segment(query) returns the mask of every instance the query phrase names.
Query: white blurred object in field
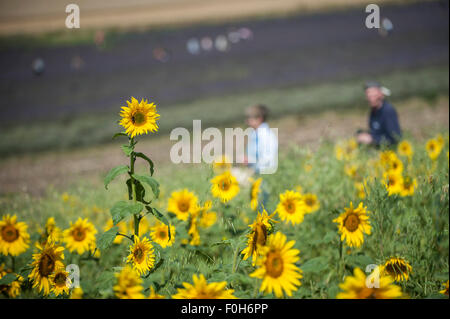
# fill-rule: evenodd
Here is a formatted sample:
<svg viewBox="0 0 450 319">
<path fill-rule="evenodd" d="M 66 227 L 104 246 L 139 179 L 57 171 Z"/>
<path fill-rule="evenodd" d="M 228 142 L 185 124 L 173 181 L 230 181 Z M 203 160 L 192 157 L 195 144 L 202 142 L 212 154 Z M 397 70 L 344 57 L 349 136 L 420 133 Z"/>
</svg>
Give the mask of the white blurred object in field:
<svg viewBox="0 0 450 319">
<path fill-rule="evenodd" d="M 385 17 L 385 18 L 382 19 L 380 29 L 379 27 L 379 32 L 381 36 L 387 36 L 391 33 L 392 33 L 394 26 L 393 28 L 393 24 L 390 19 L 389 19 Z"/>
<path fill-rule="evenodd" d="M 215 42 L 215 48 L 219 51 L 223 52 L 229 49 L 229 44 L 226 36 L 224 35 L 220 35 L 216 37 Z"/>
<path fill-rule="evenodd" d="M 203 37 L 200 42 L 201 47 L 203 50 L 208 51 L 212 50 L 214 45 L 213 40 L 209 37 Z"/>
<path fill-rule="evenodd" d="M 194 55 L 198 54 L 200 51 L 200 46 L 199 42 L 196 38 L 192 38 L 188 40 L 186 46 L 188 52 Z"/>
<path fill-rule="evenodd" d="M 236 31 L 230 31 L 228 34 L 228 39 L 231 43 L 235 44 L 239 42 L 241 39 L 240 33 Z"/>
<path fill-rule="evenodd" d="M 41 58 L 37 58 L 33 60 L 32 65 L 32 70 L 35 75 L 40 75 L 44 72 L 45 68 L 45 63 L 43 59 Z"/>
<path fill-rule="evenodd" d="M 237 32 L 239 33 L 241 39 L 245 40 L 249 40 L 249 39 L 253 38 L 253 32 L 248 28 L 242 27 L 244 28 L 240 28 Z"/>
<path fill-rule="evenodd" d="M 231 173 L 236 179 L 241 186 L 249 186 L 250 184 L 249 178 L 253 175 L 253 171 L 247 168 L 239 168 L 235 167 L 231 169 Z"/>
</svg>

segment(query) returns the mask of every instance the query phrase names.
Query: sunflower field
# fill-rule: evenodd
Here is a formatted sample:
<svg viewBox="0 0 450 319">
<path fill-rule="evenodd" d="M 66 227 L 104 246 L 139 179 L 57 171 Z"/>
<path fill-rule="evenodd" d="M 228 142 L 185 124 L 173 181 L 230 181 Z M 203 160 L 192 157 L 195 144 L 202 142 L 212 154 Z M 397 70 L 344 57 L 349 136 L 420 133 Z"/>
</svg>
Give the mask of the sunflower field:
<svg viewBox="0 0 450 319">
<path fill-rule="evenodd" d="M 352 139 L 336 142 L 322 141 L 315 151 L 295 146 L 280 155 L 276 174 L 255 176 L 243 181 L 234 175 L 232 166 L 222 159 L 211 165 L 205 164 L 159 171 L 149 155 L 139 151 L 139 135 L 157 134 L 160 119 L 154 104 L 132 98 L 120 113 L 120 125 L 125 129 L 113 137 L 129 141 L 122 145 L 124 164 L 111 169 L 104 177 L 104 188 L 76 187 L 64 192 L 52 190 L 43 198 L 38 199 L 23 195 L 13 195 L 0 203 L 0 290 L 2 298 L 202 298 L 448 298 L 449 244 L 449 131 L 431 132 L 425 141 L 406 137 L 394 148 L 373 149 L 360 146 Z"/>
</svg>

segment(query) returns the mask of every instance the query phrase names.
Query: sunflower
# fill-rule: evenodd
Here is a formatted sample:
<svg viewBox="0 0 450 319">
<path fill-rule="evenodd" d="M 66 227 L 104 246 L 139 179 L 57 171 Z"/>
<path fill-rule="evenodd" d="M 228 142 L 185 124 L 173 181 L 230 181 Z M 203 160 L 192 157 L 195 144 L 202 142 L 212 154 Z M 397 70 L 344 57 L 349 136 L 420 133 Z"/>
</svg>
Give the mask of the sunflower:
<svg viewBox="0 0 450 319">
<path fill-rule="evenodd" d="M 230 169 L 231 169 L 232 165 L 231 166 L 232 161 L 229 160 L 227 156 L 223 155 L 215 160 L 213 163 L 213 169 L 215 170 L 222 171 L 226 171 Z"/>
<path fill-rule="evenodd" d="M 404 140 L 398 144 L 397 150 L 399 154 L 400 155 L 408 158 L 410 160 L 413 154 L 413 148 L 411 144 L 408 141 Z"/>
<path fill-rule="evenodd" d="M 55 243 L 48 242 L 42 246 L 38 244 L 35 245 L 40 252 L 33 254 L 33 261 L 31 265 L 33 268 L 30 274 L 29 273 L 29 277 L 33 282 L 33 288 L 38 288 L 38 292 L 44 291 L 44 295 L 48 295 L 50 291 L 51 285 L 51 277 L 56 270 L 65 267 L 62 261 L 64 258 L 64 247 L 56 245 Z"/>
<path fill-rule="evenodd" d="M 379 288 L 374 287 L 370 289 L 367 284 L 367 280 L 366 276 L 363 271 L 359 268 L 354 268 L 354 276 L 350 276 L 346 277 L 344 282 L 338 286 L 344 291 L 339 293 L 336 297 L 339 299 L 392 299 L 402 297 L 402 293 L 400 287 L 393 284 L 393 279 L 389 276 L 381 276 L 379 279 Z"/>
<path fill-rule="evenodd" d="M 440 134 L 438 134 L 435 138 L 436 141 L 441 149 L 445 146 L 445 138 Z"/>
<path fill-rule="evenodd" d="M 355 178 L 357 176 L 358 170 L 358 166 L 354 164 L 350 165 L 351 164 L 348 164 L 344 166 L 344 170 L 347 176 L 352 177 L 350 178 Z"/>
<path fill-rule="evenodd" d="M 166 248 L 168 246 L 172 246 L 175 240 L 175 227 L 172 225 L 170 225 L 170 240 L 169 237 L 169 226 L 166 225 L 158 221 L 151 229 L 150 235 L 152 240 L 153 241 L 159 244 L 162 248 Z"/>
<path fill-rule="evenodd" d="M 292 248 L 296 242 L 292 240 L 286 243 L 286 236 L 280 232 L 278 232 L 268 237 L 266 245 L 263 249 L 262 255 L 257 259 L 257 269 L 249 276 L 263 279 L 260 289 L 261 292 L 272 293 L 273 290 L 276 297 L 279 298 L 283 297 L 283 292 L 289 296 L 292 296 L 292 291 L 296 291 L 301 284 L 299 280 L 303 277 L 302 272 L 295 264 L 300 259 L 299 256 L 300 251 Z"/>
<path fill-rule="evenodd" d="M 4 255 L 18 256 L 27 250 L 29 246 L 30 237 L 27 231 L 28 225 L 24 222 L 17 222 L 17 215 L 10 216 L 9 214 L 4 216 L 0 222 L 0 252 Z"/>
<path fill-rule="evenodd" d="M 143 289 L 142 284 L 142 280 L 139 276 L 137 272 L 127 265 L 123 268 L 119 274 L 115 274 L 117 280 L 117 284 L 113 287 L 116 297 L 123 299 L 144 299 L 145 297 L 142 292 Z"/>
<path fill-rule="evenodd" d="M 197 246 L 200 245 L 200 235 L 198 230 L 198 226 L 199 214 L 201 207 L 198 206 L 196 210 L 192 213 L 189 221 L 189 225 L 188 234 L 191 238 L 189 244 L 193 246 Z"/>
<path fill-rule="evenodd" d="M 209 200 L 207 200 L 204 205 L 200 210 L 199 215 L 198 225 L 201 227 L 205 228 L 209 228 L 211 226 L 216 222 L 217 218 L 217 214 L 216 212 L 212 212 L 208 211 L 210 210 L 212 206 L 212 202 Z"/>
<path fill-rule="evenodd" d="M 363 234 L 371 235 L 371 228 L 367 211 L 365 206 L 364 208 L 362 201 L 357 208 L 353 208 L 352 202 L 350 202 L 350 207 L 348 208 L 346 207 L 344 212 L 337 218 L 332 221 L 338 224 L 339 233 L 341 234 L 341 241 L 346 240 L 347 245 L 350 247 L 360 247 L 364 241 Z"/>
<path fill-rule="evenodd" d="M 242 260 L 247 260 L 251 255 L 252 259 L 252 264 L 255 265 L 256 263 L 256 259 L 261 253 L 261 249 L 266 243 L 268 235 L 273 231 L 273 223 L 276 223 L 278 221 L 273 220 L 274 212 L 270 217 L 265 209 L 262 213 L 258 213 L 256 219 L 253 224 L 249 225 L 251 229 L 250 233 L 247 236 L 248 238 L 247 247 L 240 253 L 244 255 Z"/>
<path fill-rule="evenodd" d="M 186 189 L 182 189 L 184 190 L 172 192 L 171 196 L 168 201 L 168 206 L 167 210 L 175 214 L 178 219 L 185 221 L 188 219 L 190 213 L 191 213 L 196 209 L 197 205 L 198 198 L 191 192 Z"/>
<path fill-rule="evenodd" d="M 150 289 L 150 293 L 148 299 L 165 299 L 165 296 L 159 294 L 155 292 L 154 288 L 151 285 Z"/>
<path fill-rule="evenodd" d="M 93 224 L 89 222 L 87 218 L 85 219 L 78 218 L 78 220 L 74 223 L 70 222 L 70 228 L 65 230 L 64 230 L 63 234 L 67 249 L 71 252 L 75 251 L 80 255 L 87 251 L 91 251 L 96 244 L 96 240 L 95 236 L 97 232 Z"/>
<path fill-rule="evenodd" d="M 417 180 L 408 176 L 406 176 L 403 178 L 402 189 L 400 193 L 400 194 L 402 197 L 409 196 L 413 195 L 416 187 L 417 187 Z"/>
<path fill-rule="evenodd" d="M 142 99 L 140 103 L 132 96 L 131 102 L 127 101 L 128 106 L 123 106 L 120 115 L 122 118 L 119 123 L 126 129 L 126 133 L 132 138 L 137 135 L 146 134 L 150 131 L 150 132 L 154 132 L 158 131 L 158 126 L 156 122 L 160 116 L 156 110 L 156 106 L 153 102 L 149 104 L 147 100 Z"/>
<path fill-rule="evenodd" d="M 120 227 L 118 231 L 122 234 L 126 234 L 127 232 L 127 228 L 126 224 L 122 222 L 123 223 L 118 223 L 116 226 Z M 105 232 L 109 230 L 113 227 L 114 227 L 113 220 L 111 219 L 109 219 L 106 224 L 104 228 L 104 230 Z M 113 244 L 121 244 L 123 240 L 126 237 L 122 236 L 116 236 L 113 242 Z M 143 221 L 143 220 L 144 219 L 140 220 Z M 133 220 L 135 219 L 130 219 Z"/>
<path fill-rule="evenodd" d="M 148 271 L 152 269 L 154 265 L 155 257 L 153 247 L 151 243 L 148 238 L 144 237 L 143 236 L 142 241 L 138 236 L 134 236 L 134 244 L 130 246 L 130 253 L 127 258 L 127 263 L 132 263 L 134 270 L 136 270 L 139 275 L 141 275 Z"/>
<path fill-rule="evenodd" d="M 427 141 L 426 146 L 426 150 L 430 159 L 435 160 L 436 160 L 439 155 L 440 155 L 443 145 L 434 139 L 431 139 Z"/>
<path fill-rule="evenodd" d="M 174 299 L 237 299 L 233 294 L 234 290 L 232 289 L 226 289 L 227 281 L 219 282 L 208 283 L 203 275 L 198 276 L 194 274 L 193 277 L 193 284 L 183 282 L 184 288 L 177 288 L 177 293 L 171 297 Z"/>
<path fill-rule="evenodd" d="M 5 294 L 9 297 L 11 298 L 15 298 L 20 295 L 21 289 L 21 285 L 24 280 L 22 276 L 16 274 L 16 280 L 15 280 L 9 284 L 5 285 L 0 285 L 0 293 L 4 293 Z M 3 264 L 1 265 L 0 266 L 0 279 L 7 274 L 12 272 L 9 270 L 5 270 L 5 265 Z"/>
<path fill-rule="evenodd" d="M 412 268 L 411 266 L 405 259 L 396 257 L 391 257 L 382 265 L 381 270 L 382 274 L 391 276 L 394 280 L 395 281 L 407 281 L 409 278 L 410 273 L 412 272 Z"/>
<path fill-rule="evenodd" d="M 366 195 L 365 187 L 364 183 L 359 182 L 355 182 L 354 184 L 357 192 L 358 197 L 361 199 L 365 199 Z"/>
<path fill-rule="evenodd" d="M 259 178 L 253 181 L 253 179 L 250 181 L 252 181 L 250 197 L 251 201 L 250 200 L 250 205 L 251 209 L 255 211 L 257 209 L 258 205 L 258 197 L 261 190 L 260 191 L 260 187 L 262 180 L 262 178 Z"/>
<path fill-rule="evenodd" d="M 53 287 L 51 291 L 54 292 L 55 296 L 63 295 L 65 294 L 69 295 L 69 288 L 71 287 L 72 283 L 71 279 L 69 278 L 69 274 L 65 269 L 63 266 L 55 271 L 53 275 L 50 276 L 50 280 L 52 287 Z"/>
<path fill-rule="evenodd" d="M 212 185 L 211 188 L 212 195 L 217 198 L 220 198 L 222 202 L 226 203 L 233 198 L 239 193 L 240 189 L 239 185 L 235 177 L 231 173 L 227 171 L 222 174 L 215 177 L 210 181 Z"/>
<path fill-rule="evenodd" d="M 81 287 L 76 287 L 78 288 L 74 288 L 71 293 L 70 298 L 71 299 L 82 299 L 83 295 L 83 291 Z"/>
<path fill-rule="evenodd" d="M 392 174 L 398 174 L 400 175 L 403 171 L 403 163 L 399 158 L 395 156 L 388 164 L 388 167 L 387 172 L 391 173 Z"/>
<path fill-rule="evenodd" d="M 340 143 L 336 145 L 335 150 L 335 154 L 337 159 L 340 160 L 345 160 L 347 161 L 352 159 L 355 157 L 358 146 L 357 141 L 353 138 L 346 141 Z"/>
<path fill-rule="evenodd" d="M 387 190 L 389 196 L 396 194 L 400 194 L 402 192 L 403 186 L 402 188 L 403 182 L 403 178 L 401 174 L 391 173 L 392 172 L 387 172 L 385 173 L 384 174 L 384 183 Z"/>
<path fill-rule="evenodd" d="M 320 208 L 320 203 L 318 200 L 316 195 L 309 193 L 302 195 L 302 199 L 305 205 L 305 213 L 312 213 L 316 211 Z"/>
<path fill-rule="evenodd" d="M 447 282 L 443 284 L 445 287 L 445 289 L 441 290 L 440 293 L 445 295 L 449 296 L 449 280 L 447 280 Z"/>
<path fill-rule="evenodd" d="M 280 201 L 275 211 L 277 212 L 281 220 L 285 221 L 287 223 L 291 222 L 293 225 L 298 224 L 302 222 L 304 218 L 304 214 L 306 213 L 306 206 L 304 202 L 300 193 L 293 191 L 287 191 L 280 195 Z"/>
<path fill-rule="evenodd" d="M 57 242 L 61 240 L 63 238 L 61 229 L 58 227 L 56 225 L 54 217 L 50 217 L 49 219 L 48 217 L 46 224 L 45 223 L 46 236 L 46 240 L 53 242 Z"/>
</svg>

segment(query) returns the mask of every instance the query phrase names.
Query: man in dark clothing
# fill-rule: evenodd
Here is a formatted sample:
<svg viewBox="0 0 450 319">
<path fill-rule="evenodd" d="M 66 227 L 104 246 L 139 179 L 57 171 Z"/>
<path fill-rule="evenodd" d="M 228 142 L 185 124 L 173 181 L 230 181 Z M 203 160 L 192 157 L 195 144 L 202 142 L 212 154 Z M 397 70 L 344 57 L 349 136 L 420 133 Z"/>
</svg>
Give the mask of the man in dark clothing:
<svg viewBox="0 0 450 319">
<path fill-rule="evenodd" d="M 359 133 L 357 139 L 359 143 L 379 146 L 382 144 L 395 145 L 401 136 L 401 130 L 398 119 L 397 113 L 393 106 L 384 98 L 388 90 L 376 82 L 368 82 L 365 87 L 366 97 L 371 108 L 371 111 L 369 119 L 369 132 L 365 132 Z"/>
</svg>

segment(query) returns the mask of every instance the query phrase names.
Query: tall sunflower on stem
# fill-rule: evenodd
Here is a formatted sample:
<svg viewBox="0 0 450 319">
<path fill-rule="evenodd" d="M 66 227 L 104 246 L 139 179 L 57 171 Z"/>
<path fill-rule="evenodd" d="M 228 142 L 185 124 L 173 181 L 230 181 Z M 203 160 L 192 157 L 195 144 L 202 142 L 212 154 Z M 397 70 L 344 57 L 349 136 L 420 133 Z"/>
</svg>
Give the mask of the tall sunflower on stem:
<svg viewBox="0 0 450 319">
<path fill-rule="evenodd" d="M 104 179 L 105 188 L 107 188 L 110 182 L 120 175 L 127 174 L 128 176 L 126 183 L 128 194 L 128 200 L 117 201 L 110 210 L 113 223 L 113 227 L 108 230 L 99 237 L 97 245 L 100 250 L 106 249 L 112 245 L 117 235 L 128 238 L 132 243 L 130 247 L 130 255 L 128 259 L 141 274 L 153 267 L 154 258 L 152 246 L 146 238 L 141 239 L 139 226 L 141 221 L 146 214 L 151 214 L 165 224 L 169 225 L 168 219 L 155 208 L 151 206 L 151 201 L 159 197 L 159 184 L 157 180 L 153 178 L 154 170 L 154 165 L 152 160 L 148 156 L 141 152 L 137 152 L 135 149 L 137 142 L 137 136 L 151 132 L 158 132 L 158 126 L 157 121 L 160 116 L 157 112 L 155 104 L 143 99 L 140 102 L 132 96 L 131 101 L 127 101 L 127 106 L 123 106 L 119 114 L 121 118 L 119 124 L 125 128 L 125 132 L 120 132 L 114 135 L 113 138 L 121 136 L 128 138 L 128 144 L 122 145 L 122 149 L 124 153 L 129 159 L 129 165 L 120 165 L 111 169 Z M 119 231 L 118 223 L 132 216 L 134 226 L 133 235 L 129 236 L 120 232 Z M 140 175 L 135 172 L 135 165 L 138 158 L 142 159 L 148 164 L 149 170 L 149 174 Z M 150 201 L 147 197 L 145 185 L 150 187 L 153 197 Z M 169 238 L 171 237 L 170 228 L 168 228 Z"/>
</svg>

